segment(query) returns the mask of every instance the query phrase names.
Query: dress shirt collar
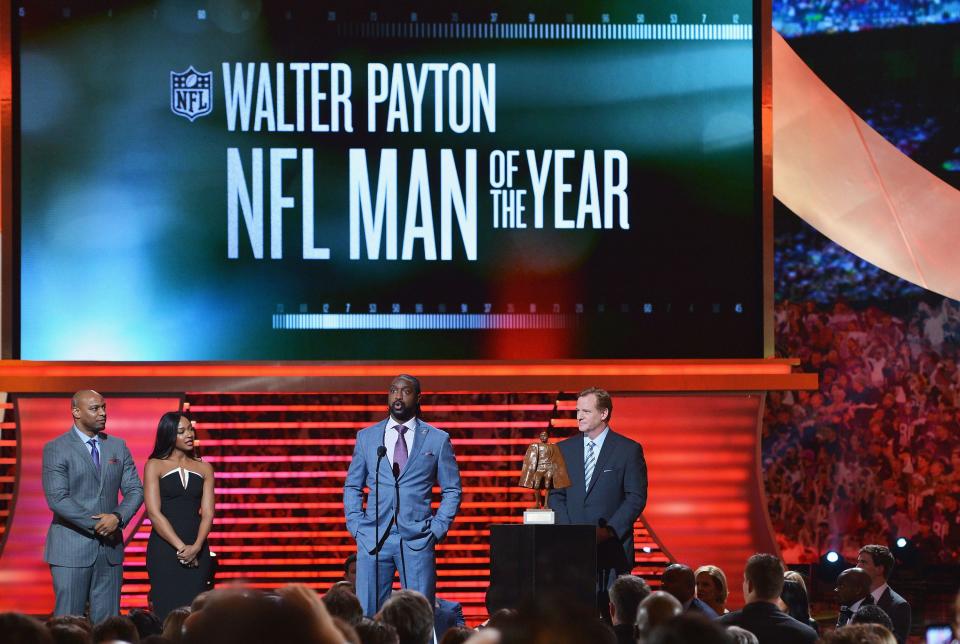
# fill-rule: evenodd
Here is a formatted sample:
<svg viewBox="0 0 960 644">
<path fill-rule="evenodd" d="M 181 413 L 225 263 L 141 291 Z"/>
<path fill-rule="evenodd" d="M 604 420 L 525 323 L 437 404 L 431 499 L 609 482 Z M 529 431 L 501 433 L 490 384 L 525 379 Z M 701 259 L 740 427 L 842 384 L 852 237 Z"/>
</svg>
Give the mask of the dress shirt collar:
<svg viewBox="0 0 960 644">
<path fill-rule="evenodd" d="M 605 439 L 609 432 L 609 426 L 607 426 L 595 439 L 591 439 L 595 443 L 596 453 L 599 454 L 599 452 L 602 448 Z M 585 433 L 584 436 L 584 441 L 585 455 L 586 453 L 586 443 L 591 440 Z"/>
<path fill-rule="evenodd" d="M 400 422 L 391 415 L 388 419 L 387 429 L 396 433 L 398 433 L 396 429 L 394 429 L 397 425 L 401 425 L 407 428 L 412 433 L 416 428 L 417 420 L 415 416 L 404 422 Z"/>
<path fill-rule="evenodd" d="M 80 430 L 74 424 L 73 428 L 75 432 L 80 439 L 85 445 L 88 451 L 92 452 L 92 446 L 89 442 L 92 438 L 96 439 L 98 444 L 102 444 L 102 440 L 99 435 L 92 437 L 88 436 Z"/>
<path fill-rule="evenodd" d="M 886 582 L 876 589 L 870 592 L 873 598 L 875 604 L 879 604 L 879 600 L 889 586 Z"/>
</svg>

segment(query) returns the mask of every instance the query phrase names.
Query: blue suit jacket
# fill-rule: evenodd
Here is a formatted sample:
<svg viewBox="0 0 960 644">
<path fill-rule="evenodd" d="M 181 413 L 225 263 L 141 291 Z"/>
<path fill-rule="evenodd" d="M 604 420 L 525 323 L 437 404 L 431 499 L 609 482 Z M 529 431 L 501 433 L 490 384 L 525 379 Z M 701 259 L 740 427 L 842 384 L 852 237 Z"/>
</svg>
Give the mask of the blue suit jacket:
<svg viewBox="0 0 960 644">
<path fill-rule="evenodd" d="M 377 448 L 383 444 L 388 418 L 359 432 L 344 486 L 344 505 L 347 529 L 355 539 L 359 548 L 371 554 L 376 548 L 376 528 L 379 523 L 381 538 L 393 520 L 396 495 L 395 485 L 399 485 L 398 529 L 403 540 L 411 549 L 420 550 L 432 546 L 446 535 L 460 506 L 461 494 L 461 483 L 459 471 L 448 434 L 418 419 L 416 423 L 414 444 L 405 468 L 395 481 L 388 457 L 382 458 L 377 471 Z M 435 482 L 439 484 L 442 501 L 435 515 L 431 509 L 432 491 Z M 379 516 L 375 516 L 374 493 L 377 476 L 380 483 Z M 369 488 L 366 509 L 363 503 L 363 487 Z"/>
<path fill-rule="evenodd" d="M 619 539 L 630 569 L 634 561 L 633 525 L 645 507 L 647 496 L 647 468 L 640 444 L 611 430 L 607 435 L 597 459 L 589 487 L 584 486 L 584 437 L 579 434 L 558 443 L 566 463 L 572 484 L 569 488 L 550 490 L 549 505 L 555 511 L 557 524 L 587 524 L 598 525 L 601 520 L 615 532 Z"/>
<path fill-rule="evenodd" d="M 100 543 L 104 543 L 106 559 L 114 565 L 123 561 L 123 537 L 121 528 L 102 540 L 92 532 L 97 520 L 90 518 L 96 514 L 118 512 L 122 517 L 124 526 L 130 521 L 143 502 L 143 489 L 134 461 L 125 443 L 117 437 L 102 433 L 98 436 L 102 470 L 98 474 L 87 448 L 72 427 L 68 432 L 44 445 L 42 482 L 48 506 L 53 512 L 53 519 L 49 529 L 45 546 L 45 561 L 56 566 L 83 567 L 92 566 L 97 557 Z M 118 493 L 122 491 L 124 499 L 118 503 Z"/>
<path fill-rule="evenodd" d="M 435 621 L 435 633 L 438 641 L 441 639 L 448 629 L 459 626 L 465 626 L 465 619 L 463 614 L 462 605 L 459 603 L 436 597 L 434 609 Z"/>
</svg>

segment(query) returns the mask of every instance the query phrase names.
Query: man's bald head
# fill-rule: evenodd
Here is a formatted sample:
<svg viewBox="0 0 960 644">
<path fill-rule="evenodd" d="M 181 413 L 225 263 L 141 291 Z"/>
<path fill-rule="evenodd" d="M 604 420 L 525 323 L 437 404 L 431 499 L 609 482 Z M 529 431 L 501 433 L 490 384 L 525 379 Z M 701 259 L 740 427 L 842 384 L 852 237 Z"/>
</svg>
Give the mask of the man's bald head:
<svg viewBox="0 0 960 644">
<path fill-rule="evenodd" d="M 640 641 L 644 641 L 653 629 L 659 625 L 667 622 L 683 612 L 683 607 L 679 600 L 671 594 L 663 591 L 655 591 L 640 602 L 637 610 L 636 625 Z"/>
<path fill-rule="evenodd" d="M 82 432 L 90 436 L 94 436 L 105 428 L 106 420 L 106 407 L 103 397 L 94 390 L 81 390 L 74 394 L 71 401 L 72 411 L 75 426 Z"/>
<path fill-rule="evenodd" d="M 662 589 L 678 599 L 681 603 L 685 603 L 691 600 L 695 594 L 696 583 L 694 571 L 690 567 L 683 564 L 672 564 L 665 569 L 662 576 Z"/>
<path fill-rule="evenodd" d="M 865 597 L 870 593 L 871 577 L 864 569 L 854 567 L 841 572 L 837 579 L 836 591 L 841 604 L 848 606 Z"/>
</svg>

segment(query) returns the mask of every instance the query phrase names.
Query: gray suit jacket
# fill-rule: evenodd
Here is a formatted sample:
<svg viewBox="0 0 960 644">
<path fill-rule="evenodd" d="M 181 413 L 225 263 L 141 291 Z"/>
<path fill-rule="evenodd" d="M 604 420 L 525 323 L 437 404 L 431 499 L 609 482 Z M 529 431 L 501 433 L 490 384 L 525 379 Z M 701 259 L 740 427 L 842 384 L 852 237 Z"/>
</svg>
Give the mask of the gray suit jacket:
<svg viewBox="0 0 960 644">
<path fill-rule="evenodd" d="M 393 476 L 389 460 L 384 456 L 378 465 L 377 450 L 384 442 L 387 419 L 362 430 L 357 435 L 355 448 L 344 484 L 344 503 L 346 527 L 361 549 L 371 553 L 376 549 L 376 527 L 379 522 L 380 536 L 384 535 L 393 520 L 398 484 L 400 503 L 398 518 L 398 529 L 403 540 L 415 551 L 432 546 L 446 535 L 460 506 L 461 494 L 461 481 L 449 435 L 417 418 L 416 436 L 406 467 L 397 480 Z M 431 511 L 432 491 L 435 482 L 440 486 L 441 500 L 437 513 Z M 374 498 L 377 477 L 380 481 L 379 516 L 376 516 Z M 369 491 L 367 506 L 363 505 L 363 490 L 365 486 Z"/>
<path fill-rule="evenodd" d="M 143 502 L 143 487 L 130 451 L 121 439 L 102 433 L 98 436 L 101 461 L 101 472 L 99 476 L 87 448 L 71 426 L 70 431 L 45 444 L 43 452 L 43 486 L 48 505 L 53 512 L 53 519 L 47 535 L 44 557 L 48 564 L 69 567 L 85 567 L 94 565 L 100 544 L 104 543 L 106 558 L 112 564 L 121 564 L 123 559 L 123 537 L 121 528 L 106 538 L 98 537 L 93 530 L 97 520 L 90 518 L 97 514 L 119 512 L 125 526 L 132 518 Z M 122 503 L 118 502 L 120 490 L 124 494 Z"/>
</svg>

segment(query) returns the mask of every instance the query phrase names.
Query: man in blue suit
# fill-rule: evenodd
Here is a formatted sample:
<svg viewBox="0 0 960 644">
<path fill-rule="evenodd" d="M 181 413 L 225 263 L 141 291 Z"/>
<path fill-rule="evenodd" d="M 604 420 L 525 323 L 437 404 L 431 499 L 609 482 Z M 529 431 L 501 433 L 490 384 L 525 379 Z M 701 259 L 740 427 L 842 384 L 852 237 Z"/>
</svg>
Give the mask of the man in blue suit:
<svg viewBox="0 0 960 644">
<path fill-rule="evenodd" d="M 600 571 L 599 585 L 603 590 L 613 583 L 617 575 L 631 572 L 634 562 L 633 525 L 646 505 L 647 491 L 647 468 L 640 444 L 611 430 L 609 424 L 613 408 L 612 399 L 607 391 L 594 387 L 581 392 L 577 401 L 577 418 L 580 435 L 566 439 L 558 444 L 567 466 L 572 485 L 568 488 L 551 490 L 549 500 L 558 524 L 591 524 L 597 526 L 598 567 Z"/>
<path fill-rule="evenodd" d="M 388 598 L 395 572 L 399 570 L 402 587 L 421 592 L 433 606 L 436 586 L 435 546 L 447 534 L 460 506 L 461 486 L 459 471 L 448 434 L 419 419 L 420 383 L 414 376 L 400 375 L 392 381 L 388 394 L 388 418 L 359 432 L 344 486 L 344 504 L 347 529 L 356 541 L 358 549 L 356 590 L 365 616 L 373 616 Z M 431 511 L 432 489 L 437 482 L 442 496 L 436 514 Z M 363 497 L 364 486 L 369 490 L 366 506 Z M 377 482 L 379 482 L 379 509 L 376 500 Z"/>
<path fill-rule="evenodd" d="M 96 392 L 87 390 L 76 393 L 72 400 L 73 425 L 66 433 L 44 445 L 42 481 L 47 502 L 54 515 L 45 544 L 45 560 L 50 566 L 56 599 L 54 615 L 82 615 L 89 600 L 91 622 L 97 623 L 108 617 L 119 615 L 124 548 L 122 528 L 131 520 L 143 501 L 142 484 L 129 449 L 121 439 L 103 433 L 106 423 L 106 405 L 102 396 Z M 118 502 L 118 492 L 123 493 L 123 502 Z"/>
</svg>

